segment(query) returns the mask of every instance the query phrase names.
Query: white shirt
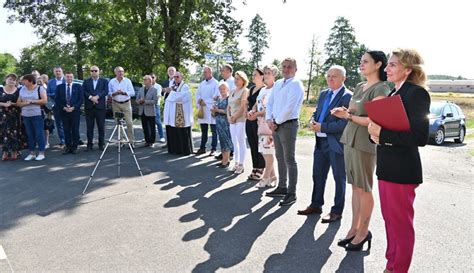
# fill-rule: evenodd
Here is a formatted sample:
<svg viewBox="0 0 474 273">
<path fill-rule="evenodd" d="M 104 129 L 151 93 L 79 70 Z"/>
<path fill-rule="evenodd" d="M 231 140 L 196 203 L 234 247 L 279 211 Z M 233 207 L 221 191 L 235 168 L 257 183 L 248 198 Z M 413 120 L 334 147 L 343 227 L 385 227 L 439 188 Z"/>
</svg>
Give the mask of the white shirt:
<svg viewBox="0 0 474 273">
<path fill-rule="evenodd" d="M 230 78 L 223 80 L 228 84 L 229 88 L 229 91 L 231 91 L 235 90 L 236 86 L 235 88 L 235 80 L 233 76 L 228 77 Z"/>
<path fill-rule="evenodd" d="M 331 103 L 334 99 L 344 86 L 345 85 L 340 85 L 342 86 L 335 90 L 332 90 L 333 93 L 329 104 L 331 104 Z M 315 134 L 319 137 L 327 137 L 327 134 L 326 133 L 318 132 Z M 328 110 L 329 111 L 330 111 L 329 107 Z"/>
<path fill-rule="evenodd" d="M 92 78 L 93 82 L 93 87 L 95 91 L 98 81 L 99 78 L 96 79 Z"/>
<path fill-rule="evenodd" d="M 158 106 L 160 105 L 160 101 L 162 96 L 161 91 L 162 93 L 162 86 L 160 84 L 156 83 L 155 82 L 154 86 L 157 90 L 157 96 L 158 98 L 156 106 L 157 104 Z"/>
<path fill-rule="evenodd" d="M 282 79 L 279 80 L 274 84 L 273 89 L 268 99 L 266 111 L 266 120 L 270 120 L 274 119 L 277 124 L 281 124 L 286 121 L 294 119 L 298 119 L 300 111 L 304 96 L 304 92 L 303 83 L 299 80 L 295 80 L 294 78 L 290 78 L 285 81 Z"/>
<path fill-rule="evenodd" d="M 135 95 L 135 92 L 132 84 L 130 80 L 129 79 L 124 77 L 121 82 L 119 82 L 116 77 L 109 81 L 109 86 L 108 84 L 109 90 L 109 96 L 112 96 L 112 93 L 116 92 L 118 90 L 126 91 L 127 95 L 117 95 L 112 97 L 112 99 L 118 102 L 123 102 L 129 100 L 130 100 L 131 97 Z"/>
<path fill-rule="evenodd" d="M 56 86 L 60 85 L 60 84 L 64 83 L 64 78 L 59 79 L 59 81 L 56 77 Z"/>
<path fill-rule="evenodd" d="M 165 101 L 164 112 L 164 124 L 170 126 L 175 127 L 175 123 L 176 107 L 177 104 L 182 104 L 183 108 L 185 123 L 185 127 L 190 127 L 193 123 L 192 96 L 188 85 L 183 82 L 179 86 L 176 91 L 171 91 Z"/>
<path fill-rule="evenodd" d="M 273 85 L 271 88 L 265 87 L 262 88 L 259 93 L 256 100 L 257 106 L 257 112 L 260 112 L 265 111 L 265 108 L 272 91 L 273 89 Z"/>
<path fill-rule="evenodd" d="M 199 110 L 200 105 L 198 102 L 200 98 L 205 102 L 204 111 L 204 116 L 202 119 L 198 119 L 198 123 L 203 124 L 215 124 L 215 118 L 211 114 L 210 110 L 216 102 L 218 97 L 219 97 L 218 82 L 215 78 L 212 78 L 208 80 L 203 80 L 200 84 L 196 93 L 196 106 Z"/>
</svg>

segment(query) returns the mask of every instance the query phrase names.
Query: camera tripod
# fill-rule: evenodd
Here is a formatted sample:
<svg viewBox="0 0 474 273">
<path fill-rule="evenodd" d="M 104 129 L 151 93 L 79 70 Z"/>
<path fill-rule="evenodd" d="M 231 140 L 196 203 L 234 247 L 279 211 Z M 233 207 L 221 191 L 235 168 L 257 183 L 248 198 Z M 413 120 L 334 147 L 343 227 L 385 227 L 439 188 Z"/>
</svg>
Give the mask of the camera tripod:
<svg viewBox="0 0 474 273">
<path fill-rule="evenodd" d="M 139 164 L 136 157 L 133 147 L 129 141 L 128 137 L 125 130 L 123 117 L 116 119 L 116 124 L 111 135 L 110 136 L 105 147 L 96 164 L 82 193 L 84 195 L 100 163 L 108 148 L 111 143 L 118 143 L 118 175 L 120 178 L 121 156 L 121 149 L 122 143 L 127 143 L 132 154 L 136 164 L 139 172 L 143 180 L 143 174 Z M 112 141 L 112 138 L 117 130 L 117 134 L 118 140 L 116 141 Z"/>
</svg>

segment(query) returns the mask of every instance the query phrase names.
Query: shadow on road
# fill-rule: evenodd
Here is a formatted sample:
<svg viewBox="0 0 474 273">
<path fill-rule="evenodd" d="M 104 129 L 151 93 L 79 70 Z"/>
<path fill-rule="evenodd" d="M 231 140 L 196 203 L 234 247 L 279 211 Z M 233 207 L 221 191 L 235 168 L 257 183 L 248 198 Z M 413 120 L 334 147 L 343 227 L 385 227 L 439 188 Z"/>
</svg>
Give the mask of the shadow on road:
<svg viewBox="0 0 474 273">
<path fill-rule="evenodd" d="M 341 221 L 328 225 L 326 230 L 318 239 L 314 240 L 314 232 L 316 225 L 320 218 L 319 216 L 315 217 L 309 216 L 304 223 L 298 230 L 289 240 L 284 253 L 271 255 L 266 261 L 264 267 L 264 272 L 321 272 L 324 265 L 332 254 L 333 253 L 328 248 L 333 244 L 335 236 L 339 229 Z"/>
</svg>

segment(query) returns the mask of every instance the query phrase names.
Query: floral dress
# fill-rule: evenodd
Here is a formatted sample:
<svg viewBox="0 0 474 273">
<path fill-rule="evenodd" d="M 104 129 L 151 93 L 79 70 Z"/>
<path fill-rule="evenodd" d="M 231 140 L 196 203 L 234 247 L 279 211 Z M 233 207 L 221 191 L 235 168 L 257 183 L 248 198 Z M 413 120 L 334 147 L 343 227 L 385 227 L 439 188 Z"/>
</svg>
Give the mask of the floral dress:
<svg viewBox="0 0 474 273">
<path fill-rule="evenodd" d="M 229 126 L 230 126 L 227 117 L 227 115 L 222 113 L 216 113 L 216 128 L 218 135 L 221 148 L 221 151 L 225 152 L 226 151 L 231 151 L 233 147 L 232 139 L 231 138 Z M 226 98 L 222 100 L 222 99 L 217 102 L 217 108 L 222 110 L 227 111 L 228 101 L 228 97 L 226 97 Z"/>
<path fill-rule="evenodd" d="M 23 148 L 24 142 L 24 136 L 22 128 L 21 117 L 21 109 L 16 106 L 12 106 L 8 107 L 0 107 L 0 130 L 2 149 L 3 152 L 8 152 L 19 151 Z M 4 103 L 9 101 L 14 102 L 18 101 L 19 94 L 18 90 L 11 94 L 6 93 L 6 91 L 2 88 L 0 88 L 0 102 Z"/>
</svg>

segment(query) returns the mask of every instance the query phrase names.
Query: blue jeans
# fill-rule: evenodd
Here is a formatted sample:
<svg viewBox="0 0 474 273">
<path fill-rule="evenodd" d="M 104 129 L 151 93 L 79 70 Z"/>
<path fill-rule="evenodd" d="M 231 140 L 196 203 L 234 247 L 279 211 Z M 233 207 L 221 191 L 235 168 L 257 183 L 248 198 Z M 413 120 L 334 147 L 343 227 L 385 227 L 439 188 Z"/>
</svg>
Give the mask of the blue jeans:
<svg viewBox="0 0 474 273">
<path fill-rule="evenodd" d="M 164 136 L 162 124 L 161 120 L 160 105 L 155 105 L 156 114 L 155 118 L 155 122 L 157 126 L 158 129 L 158 133 L 160 138 L 164 138 Z"/>
<path fill-rule="evenodd" d="M 22 117 L 26 132 L 27 138 L 28 148 L 30 152 L 34 152 L 37 144 L 40 152 L 45 152 L 45 146 L 44 125 L 44 121 L 43 116 L 39 115 L 40 116 L 26 117 Z"/>
<path fill-rule="evenodd" d="M 209 124 L 200 124 L 201 132 L 201 142 L 200 149 L 205 149 L 206 147 L 207 142 L 208 138 L 208 130 Z M 211 146 L 211 150 L 215 151 L 217 147 L 217 138 L 216 125 L 214 124 L 210 124 L 211 131 L 212 137 Z"/>
</svg>

